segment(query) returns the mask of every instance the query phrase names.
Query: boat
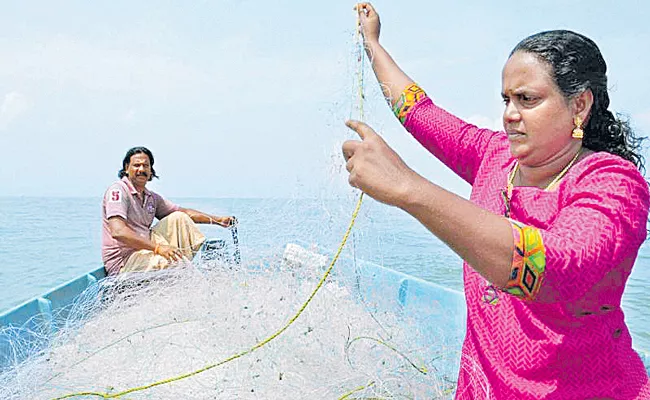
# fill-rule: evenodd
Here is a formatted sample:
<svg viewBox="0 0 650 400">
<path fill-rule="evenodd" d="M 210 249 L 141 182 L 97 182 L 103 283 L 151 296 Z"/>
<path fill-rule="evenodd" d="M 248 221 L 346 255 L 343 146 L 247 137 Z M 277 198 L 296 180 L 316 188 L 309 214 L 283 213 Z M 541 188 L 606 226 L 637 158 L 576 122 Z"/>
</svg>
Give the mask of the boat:
<svg viewBox="0 0 650 400">
<path fill-rule="evenodd" d="M 466 324 L 466 307 L 463 293 L 377 264 L 361 260 L 341 258 L 335 269 L 338 273 L 359 274 L 356 278 L 363 281 L 359 286 L 362 296 L 370 303 L 373 299 L 384 301 L 375 304 L 386 304 L 385 299 L 389 299 L 396 305 L 396 309 L 432 337 L 443 338 L 447 356 L 452 359 L 445 374 L 450 377 L 457 373 L 461 346 Z M 33 333 L 44 326 L 51 327 L 51 333 L 55 333 L 61 321 L 65 320 L 79 295 L 101 296 L 101 282 L 106 276 L 105 268 L 101 266 L 54 288 L 5 312 L 0 315 L 0 371 L 17 366 L 35 351 L 43 351 L 47 349 L 35 349 L 30 344 L 39 342 Z M 332 254 L 316 247 L 293 243 L 288 243 L 283 251 L 283 263 L 296 266 L 315 265 L 323 272 L 327 267 Z M 240 263 L 238 246 L 232 255 L 223 240 L 210 239 L 203 245 L 195 259 L 208 260 L 223 257 L 229 258 L 233 263 Z M 650 376 L 650 353 L 637 350 L 643 360 Z M 21 346 L 13 345 L 18 340 Z M 30 355 L 23 350 L 28 348 Z"/>
</svg>

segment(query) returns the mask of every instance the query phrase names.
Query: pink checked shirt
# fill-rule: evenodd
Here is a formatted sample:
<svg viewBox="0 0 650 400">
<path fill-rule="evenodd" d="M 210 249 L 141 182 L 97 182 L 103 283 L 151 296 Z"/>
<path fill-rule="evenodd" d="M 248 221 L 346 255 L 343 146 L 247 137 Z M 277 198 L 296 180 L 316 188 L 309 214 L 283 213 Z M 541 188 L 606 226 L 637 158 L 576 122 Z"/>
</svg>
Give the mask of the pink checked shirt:
<svg viewBox="0 0 650 400">
<path fill-rule="evenodd" d="M 621 298 L 639 248 L 645 239 L 649 205 L 648 185 L 633 163 L 605 152 L 590 154 L 573 166 L 554 191 L 547 191 L 534 187 L 515 187 L 512 194 L 510 219 L 537 230 L 542 239 L 545 256 L 545 268 L 536 297 L 526 300 L 500 290 L 496 291 L 497 299 L 492 303 L 484 299 L 490 284 L 469 265 L 464 263 L 464 290 L 468 309 L 467 330 L 463 346 L 456 399 L 556 399 L 560 400 L 602 398 L 621 399 L 650 399 L 648 376 L 640 358 L 633 349 L 621 306 Z M 471 201 L 495 214 L 504 215 L 505 205 L 501 195 L 514 162 L 505 133 L 476 128 L 439 108 L 422 92 L 401 116 L 405 127 L 427 149 L 472 186 Z"/>
</svg>

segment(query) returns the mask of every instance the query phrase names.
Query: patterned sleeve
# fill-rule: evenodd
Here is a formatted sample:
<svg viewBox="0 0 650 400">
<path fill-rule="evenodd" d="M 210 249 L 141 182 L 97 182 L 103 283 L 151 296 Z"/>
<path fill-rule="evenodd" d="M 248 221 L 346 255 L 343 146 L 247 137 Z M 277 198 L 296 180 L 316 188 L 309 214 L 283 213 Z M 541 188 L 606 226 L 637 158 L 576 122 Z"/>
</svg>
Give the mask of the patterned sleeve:
<svg viewBox="0 0 650 400">
<path fill-rule="evenodd" d="M 570 302 L 600 296 L 597 292 L 605 290 L 618 290 L 622 291 L 639 249 L 646 237 L 646 226 L 650 204 L 648 185 L 639 172 L 631 163 L 609 157 L 591 164 L 585 171 L 581 171 L 565 201 L 555 220 L 547 229 L 539 229 L 512 221 L 515 249 L 510 279 L 503 290 L 523 299 L 550 303 L 559 301 Z"/>
<path fill-rule="evenodd" d="M 115 183 L 109 187 L 104 196 L 105 212 L 106 219 L 113 217 L 118 216 L 126 220 L 128 215 L 129 199 L 123 186 L 119 183 Z"/>
<path fill-rule="evenodd" d="M 162 219 L 173 212 L 177 211 L 181 208 L 172 202 L 164 198 L 160 195 L 156 193 L 152 193 L 154 198 L 155 204 L 156 209 L 155 216 L 158 220 Z"/>
<path fill-rule="evenodd" d="M 421 144 L 441 161 L 467 182 L 473 184 L 477 172 L 491 140 L 497 133 L 487 129 L 481 129 L 458 118 L 435 105 L 422 89 L 416 84 L 412 84 L 404 90 L 393 108 L 393 112 L 404 126 L 413 136 Z"/>
</svg>

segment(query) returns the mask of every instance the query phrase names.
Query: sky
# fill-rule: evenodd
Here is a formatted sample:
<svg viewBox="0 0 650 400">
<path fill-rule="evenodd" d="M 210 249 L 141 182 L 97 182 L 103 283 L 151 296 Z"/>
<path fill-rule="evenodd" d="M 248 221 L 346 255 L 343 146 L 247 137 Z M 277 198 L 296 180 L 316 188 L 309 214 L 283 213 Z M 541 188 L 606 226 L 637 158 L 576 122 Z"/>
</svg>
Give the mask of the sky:
<svg viewBox="0 0 650 400">
<path fill-rule="evenodd" d="M 116 2 L 52 1 L 3 2 L 0 23 L 0 196 L 44 196 L 99 197 L 115 179 L 124 154 L 130 147 L 144 145 L 153 151 L 159 179 L 150 186 L 167 197 L 324 197 L 346 185 L 339 145 L 354 135 L 342 125 L 347 118 L 357 117 L 354 84 L 357 69 L 354 2 L 337 0 L 317 2 L 264 0 L 164 1 Z M 511 49 L 524 37 L 545 29 L 571 29 L 591 37 L 599 46 L 607 63 L 612 110 L 628 115 L 642 136 L 650 135 L 650 26 L 650 4 L 642 1 L 595 1 L 491 2 L 479 1 L 445 2 L 417 0 L 404 2 L 374 1 L 382 22 L 381 42 L 408 75 L 420 84 L 441 107 L 482 127 L 500 128 L 503 105 L 500 98 L 501 70 Z M 379 94 L 375 77 L 366 69 L 363 82 L 366 89 L 365 120 L 378 131 L 412 168 L 432 181 L 466 197 L 470 188 L 419 146 L 398 124 Z"/>
</svg>

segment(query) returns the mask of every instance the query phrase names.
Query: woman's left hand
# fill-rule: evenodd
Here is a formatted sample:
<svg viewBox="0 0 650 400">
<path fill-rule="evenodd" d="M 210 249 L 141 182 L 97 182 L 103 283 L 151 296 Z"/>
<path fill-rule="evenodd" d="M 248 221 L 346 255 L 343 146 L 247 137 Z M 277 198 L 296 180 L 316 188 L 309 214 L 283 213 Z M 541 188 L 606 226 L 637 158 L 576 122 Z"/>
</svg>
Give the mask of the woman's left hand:
<svg viewBox="0 0 650 400">
<path fill-rule="evenodd" d="M 419 175 L 409 168 L 397 154 L 374 130 L 364 123 L 352 120 L 345 122 L 347 126 L 357 132 L 362 140 L 351 140 L 344 142 L 342 149 L 344 157 L 347 161 L 346 168 L 349 172 L 349 182 L 351 186 L 356 187 L 376 200 L 386 204 L 401 207 L 405 204 L 409 193 Z"/>
</svg>

